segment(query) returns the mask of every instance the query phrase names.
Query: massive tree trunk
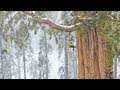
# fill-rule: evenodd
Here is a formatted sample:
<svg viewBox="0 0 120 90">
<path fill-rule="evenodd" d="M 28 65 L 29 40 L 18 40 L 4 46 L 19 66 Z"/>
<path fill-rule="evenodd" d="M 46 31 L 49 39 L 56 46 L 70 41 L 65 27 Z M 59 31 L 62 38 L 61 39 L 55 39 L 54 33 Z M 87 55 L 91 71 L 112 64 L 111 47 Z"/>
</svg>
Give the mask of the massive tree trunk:
<svg viewBox="0 0 120 90">
<path fill-rule="evenodd" d="M 80 35 L 80 31 L 76 31 L 76 43 L 78 55 L 78 75 L 79 73 L 78 78 L 84 79 L 85 78 L 85 74 L 84 63 L 83 53 L 83 49 L 82 45 L 83 47 L 82 42 L 82 35 Z"/>
<path fill-rule="evenodd" d="M 90 30 L 83 30 L 83 32 L 81 32 L 77 30 L 76 33 L 76 42 L 78 53 L 78 66 L 79 76 L 78 74 L 79 79 L 102 79 L 100 78 L 104 79 L 105 77 L 105 44 L 104 46 L 103 41 L 100 35 L 96 29 L 94 27 L 94 30 L 88 29 Z"/>
<path fill-rule="evenodd" d="M 107 78 L 105 76 L 106 72 L 105 67 L 105 61 L 106 57 L 107 49 L 105 42 L 102 38 L 100 34 L 100 33 L 97 32 L 98 36 L 98 54 L 99 66 L 100 71 L 99 69 L 100 72 L 100 75 L 102 79 L 103 79 Z"/>
</svg>

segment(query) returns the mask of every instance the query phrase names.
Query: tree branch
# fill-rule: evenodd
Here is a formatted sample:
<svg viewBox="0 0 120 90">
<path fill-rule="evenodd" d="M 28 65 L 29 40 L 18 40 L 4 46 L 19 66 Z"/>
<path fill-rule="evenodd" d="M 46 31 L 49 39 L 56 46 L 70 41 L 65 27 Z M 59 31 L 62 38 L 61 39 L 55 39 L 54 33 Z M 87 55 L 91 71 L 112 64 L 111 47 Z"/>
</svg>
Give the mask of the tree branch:
<svg viewBox="0 0 120 90">
<path fill-rule="evenodd" d="M 41 18 L 39 21 L 39 23 L 43 23 L 48 25 L 48 26 L 58 30 L 63 30 L 67 32 L 76 31 L 74 30 L 79 30 L 79 28 L 82 23 L 82 22 L 72 25 L 68 26 L 64 25 L 60 25 L 55 23 L 49 19 L 47 18 Z M 28 15 L 33 17 L 35 15 L 32 13 L 23 11 L 24 14 Z"/>
<path fill-rule="evenodd" d="M 41 18 L 40 22 L 46 24 L 55 29 L 60 30 L 65 30 L 63 31 L 69 32 L 73 31 L 78 30 L 79 26 L 80 28 L 81 23 L 79 23 L 72 25 L 68 26 L 64 25 L 60 25 L 55 23 L 49 19 L 47 18 Z"/>
</svg>

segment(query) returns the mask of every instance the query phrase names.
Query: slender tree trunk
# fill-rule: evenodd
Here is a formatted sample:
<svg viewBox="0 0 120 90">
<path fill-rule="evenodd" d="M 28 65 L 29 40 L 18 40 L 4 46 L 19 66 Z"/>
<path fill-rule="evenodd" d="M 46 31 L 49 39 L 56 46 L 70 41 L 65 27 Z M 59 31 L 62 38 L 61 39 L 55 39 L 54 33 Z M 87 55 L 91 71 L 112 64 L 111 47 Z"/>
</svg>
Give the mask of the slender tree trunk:
<svg viewBox="0 0 120 90">
<path fill-rule="evenodd" d="M 20 73 L 20 57 L 18 57 L 18 79 L 20 79 L 21 78 Z"/>
<path fill-rule="evenodd" d="M 25 49 L 23 47 L 23 62 L 24 74 L 24 79 L 26 79 L 26 66 L 25 53 Z"/>
<path fill-rule="evenodd" d="M 68 53 L 69 51 L 68 56 L 68 61 L 69 59 L 68 64 L 68 75 L 69 79 L 77 79 L 78 78 L 77 69 L 77 60 L 76 49 L 73 50 L 73 48 L 69 48 L 68 46 Z"/>
<path fill-rule="evenodd" d="M 41 70 L 39 66 L 39 79 L 42 79 Z"/>
<path fill-rule="evenodd" d="M 74 70 L 74 79 L 78 79 L 78 73 L 77 68 L 78 70 L 77 65 L 77 59 L 76 55 L 77 57 L 76 53 L 76 49 L 75 52 L 74 57 L 76 58 L 73 58 Z"/>
<path fill-rule="evenodd" d="M 12 69 L 11 66 L 12 68 L 11 63 L 11 59 L 10 61 L 10 79 L 12 79 Z"/>
<path fill-rule="evenodd" d="M 3 68 L 4 70 L 3 65 L 3 59 L 2 55 L 3 57 L 2 52 L 2 41 L 0 37 L 0 51 L 1 63 L 1 78 L 4 79 L 4 71 Z"/>
<path fill-rule="evenodd" d="M 49 72 L 48 64 L 48 60 L 47 47 L 47 39 L 46 32 L 44 30 L 45 40 L 45 52 L 46 62 L 47 60 L 46 65 L 46 79 L 48 79 L 48 70 Z"/>
<path fill-rule="evenodd" d="M 65 32 L 64 36 L 65 44 L 64 52 L 65 54 L 64 58 L 65 56 L 65 79 L 68 79 L 68 51 L 67 44 L 68 46 L 67 40 L 67 36 Z"/>
<path fill-rule="evenodd" d="M 114 60 L 114 78 L 117 79 L 117 63 L 118 59 L 115 55 Z"/>
</svg>

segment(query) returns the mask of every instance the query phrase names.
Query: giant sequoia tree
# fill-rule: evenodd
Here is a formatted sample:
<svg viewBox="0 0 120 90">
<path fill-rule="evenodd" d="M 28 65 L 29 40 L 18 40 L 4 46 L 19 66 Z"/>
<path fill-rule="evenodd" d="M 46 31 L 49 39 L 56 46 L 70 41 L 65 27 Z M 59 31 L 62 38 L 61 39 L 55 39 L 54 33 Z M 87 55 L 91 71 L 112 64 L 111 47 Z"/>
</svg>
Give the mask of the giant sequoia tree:
<svg viewBox="0 0 120 90">
<path fill-rule="evenodd" d="M 39 21 L 39 23 L 44 23 L 55 29 L 63 31 L 68 32 L 76 31 L 76 41 L 78 56 L 78 67 L 79 75 L 78 75 L 80 79 L 95 79 L 106 78 L 105 75 L 106 74 L 105 69 L 105 64 L 107 48 L 106 47 L 106 41 L 105 43 L 104 39 L 99 31 L 101 31 L 98 29 L 101 29 L 98 24 L 100 24 L 99 21 L 102 15 L 111 14 L 111 12 L 99 11 L 88 11 L 90 12 L 84 11 L 85 12 L 76 11 L 74 15 L 74 22 L 75 24 L 68 26 L 63 25 L 59 25 L 53 22 L 47 18 L 41 18 Z M 26 12 L 22 12 L 27 15 L 34 16 L 34 14 L 32 13 Z"/>
<path fill-rule="evenodd" d="M 116 55 L 120 55 L 120 47 L 119 49 L 120 41 L 119 35 L 120 33 L 120 26 L 119 28 L 120 22 L 119 17 L 119 13 L 115 12 L 113 13 L 110 11 L 76 11 L 72 12 L 72 20 L 66 25 L 62 24 L 58 24 L 47 18 L 43 18 L 42 16 L 42 12 L 32 11 L 24 11 L 14 12 L 10 11 L 8 12 L 1 12 L 0 14 L 1 23 L 4 25 L 1 25 L 0 30 L 1 33 L 4 33 L 0 36 L 2 36 L 1 40 L 3 40 L 11 45 L 13 40 L 15 40 L 14 41 L 19 49 L 18 56 L 22 51 L 24 47 L 24 42 L 26 42 L 29 35 L 28 30 L 30 29 L 35 30 L 35 34 L 37 34 L 37 29 L 36 31 L 37 24 L 39 28 L 40 26 L 40 25 L 44 23 L 45 24 L 59 32 L 70 32 L 68 33 L 75 32 L 76 34 L 76 45 L 77 50 L 78 70 L 78 78 L 81 79 L 98 79 L 102 78 L 102 79 L 106 78 L 106 67 L 110 66 L 112 65 L 111 61 L 114 56 Z M 20 30 L 15 29 L 15 27 L 16 23 L 20 24 L 19 29 Z M 3 20 L 9 21 L 7 22 L 12 24 L 8 24 L 5 22 L 4 23 L 1 21 L 5 21 Z M 0 45 L 0 51 L 2 51 L 3 46 L 2 48 Z M 7 20 L 6 18 L 7 17 L 11 20 Z M 2 64 L 1 66 L 1 72 L 2 70 Z M 23 59 L 25 59 L 24 56 L 23 54 Z M 24 66 L 25 66 L 25 62 L 24 61 Z M 19 69 L 19 74 L 20 74 L 20 70 Z M 24 23 L 24 19 L 26 20 Z M 47 55 L 46 53 L 46 57 L 47 59 Z M 1 61 L 2 63 L 2 59 L 1 57 Z M 24 67 L 24 72 L 25 70 L 25 68 Z M 20 32 L 22 31 L 23 33 Z M 19 76 L 20 79 L 20 75 Z"/>
</svg>

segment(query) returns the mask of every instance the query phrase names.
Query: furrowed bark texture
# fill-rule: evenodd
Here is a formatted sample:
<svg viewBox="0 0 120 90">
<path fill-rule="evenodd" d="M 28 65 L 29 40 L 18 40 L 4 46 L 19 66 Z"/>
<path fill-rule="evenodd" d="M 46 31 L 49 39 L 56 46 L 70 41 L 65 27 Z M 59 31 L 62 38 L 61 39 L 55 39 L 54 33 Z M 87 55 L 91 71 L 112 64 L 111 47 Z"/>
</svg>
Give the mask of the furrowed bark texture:
<svg viewBox="0 0 120 90">
<path fill-rule="evenodd" d="M 85 30 L 87 29 L 83 30 L 83 32 L 80 32 L 78 29 L 76 32 L 76 42 L 78 53 L 78 65 L 79 79 L 105 79 L 105 57 L 106 53 L 105 49 L 106 50 L 104 42 L 102 39 L 101 35 L 99 33 L 96 29 L 93 30 L 89 29 L 91 30 Z"/>
</svg>

